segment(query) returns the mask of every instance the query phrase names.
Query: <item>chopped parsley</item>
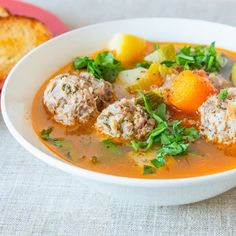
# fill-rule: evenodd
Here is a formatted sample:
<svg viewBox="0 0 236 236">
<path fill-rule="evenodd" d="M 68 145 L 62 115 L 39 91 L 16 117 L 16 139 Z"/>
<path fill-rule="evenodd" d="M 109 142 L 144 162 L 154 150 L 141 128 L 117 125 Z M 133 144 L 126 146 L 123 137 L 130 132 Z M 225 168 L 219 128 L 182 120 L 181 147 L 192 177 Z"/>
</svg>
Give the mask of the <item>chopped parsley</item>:
<svg viewBox="0 0 236 236">
<path fill-rule="evenodd" d="M 40 133 L 40 137 L 44 140 L 47 141 L 52 144 L 59 149 L 61 153 L 69 159 L 73 160 L 76 159 L 76 154 L 75 156 L 73 150 L 73 145 L 70 140 L 66 140 L 63 138 L 55 138 L 51 137 L 51 134 L 53 130 L 53 127 L 51 127 L 47 129 L 43 129 Z"/>
<path fill-rule="evenodd" d="M 184 69 L 203 69 L 208 72 L 219 72 L 222 67 L 224 66 L 225 62 L 225 58 L 216 52 L 215 43 L 216 42 L 213 42 L 208 46 L 199 45 L 195 46 L 187 46 L 180 49 L 176 56 L 176 61 L 177 65 L 183 66 Z"/>
<path fill-rule="evenodd" d="M 167 67 L 171 67 L 177 62 L 169 60 L 165 60 L 161 62 L 161 64 L 166 66 Z"/>
<path fill-rule="evenodd" d="M 99 53 L 95 59 L 88 57 L 77 57 L 74 61 L 74 68 L 78 70 L 81 69 L 86 69 L 91 73 L 98 79 L 103 79 L 112 83 L 115 82 L 116 77 L 120 70 L 122 69 L 120 61 L 116 60 L 112 53 L 108 52 L 109 51 L 105 51 L 100 53 Z"/>
<path fill-rule="evenodd" d="M 51 127 L 47 129 L 43 129 L 40 133 L 41 138 L 44 140 L 49 140 L 50 138 L 50 134 L 52 133 L 53 129 L 53 127 Z"/>
<path fill-rule="evenodd" d="M 153 44 L 153 49 L 155 50 L 159 50 L 160 49 L 160 45 L 157 44 Z"/>
<path fill-rule="evenodd" d="M 144 164 L 144 169 L 143 174 L 152 174 L 156 172 L 156 170 L 153 166 L 145 165 Z"/>
<path fill-rule="evenodd" d="M 105 139 L 101 142 L 107 147 L 105 148 L 116 148 L 117 147 L 117 143 L 116 145 L 112 140 L 108 138 L 109 139 Z"/>
<path fill-rule="evenodd" d="M 152 63 L 146 62 L 140 62 L 136 64 L 136 68 L 140 67 L 144 68 L 149 69 L 149 68 L 151 64 Z"/>
<path fill-rule="evenodd" d="M 122 154 L 122 152 L 120 148 L 119 149 L 119 144 L 118 144 L 114 142 L 112 141 L 114 140 L 107 138 L 109 139 L 104 139 L 102 142 L 103 146 L 105 146 L 105 148 L 110 150 L 113 154 L 120 154 L 118 155 Z"/>
<path fill-rule="evenodd" d="M 160 50 L 164 57 L 160 64 L 167 66 L 165 67 L 180 66 L 185 70 L 194 69 L 202 69 L 208 72 L 219 72 L 226 63 L 226 58 L 219 54 L 216 50 L 215 46 L 215 42 L 213 42 L 208 46 L 203 45 L 189 46 L 185 46 L 179 49 L 179 51 L 175 54 L 175 49 L 170 46 L 160 48 L 160 46 L 154 44 L 154 50 Z M 145 61 L 136 64 L 136 67 L 140 67 L 149 68 L 150 62 Z M 170 58 L 170 52 L 172 56 Z"/>
<path fill-rule="evenodd" d="M 142 142 L 138 142 L 135 140 L 131 140 L 131 145 L 135 151 L 141 150 L 145 151 L 149 150 L 152 146 L 156 144 L 158 148 L 157 154 L 155 159 L 150 162 L 157 168 L 166 165 L 165 156 L 175 156 L 181 154 L 185 154 L 188 150 L 189 144 L 194 141 L 199 137 L 199 133 L 196 129 L 192 127 L 190 128 L 186 128 L 181 125 L 181 121 L 177 120 L 170 122 L 165 119 L 166 113 L 166 107 L 163 103 L 159 104 L 156 110 L 153 110 L 148 100 L 142 92 L 140 95 L 143 99 L 144 107 L 146 111 L 152 118 L 156 120 L 157 125 L 156 128 L 151 131 L 148 135 L 147 140 Z"/>
<path fill-rule="evenodd" d="M 228 94 L 228 93 L 227 89 L 221 89 L 218 95 L 218 98 L 221 100 L 225 100 L 227 98 Z"/>
<path fill-rule="evenodd" d="M 54 145 L 58 147 L 62 147 L 62 142 L 65 140 L 62 138 L 53 138 L 52 139 L 51 134 L 53 130 L 53 127 L 51 127 L 47 129 L 43 129 L 40 133 L 40 135 L 42 139 L 50 142 Z"/>
</svg>

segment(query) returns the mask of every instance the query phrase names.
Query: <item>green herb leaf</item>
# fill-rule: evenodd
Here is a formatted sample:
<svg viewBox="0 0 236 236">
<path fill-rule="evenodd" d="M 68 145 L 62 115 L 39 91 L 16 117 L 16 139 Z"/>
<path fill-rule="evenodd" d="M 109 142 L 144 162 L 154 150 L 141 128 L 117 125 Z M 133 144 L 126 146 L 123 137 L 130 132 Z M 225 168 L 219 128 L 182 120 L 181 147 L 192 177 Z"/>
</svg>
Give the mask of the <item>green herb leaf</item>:
<svg viewBox="0 0 236 236">
<path fill-rule="evenodd" d="M 117 143 L 116 145 L 111 139 L 105 139 L 101 142 L 108 148 L 116 148 L 117 147 Z"/>
<path fill-rule="evenodd" d="M 107 138 L 109 139 L 105 139 L 102 141 L 103 147 L 104 145 L 107 150 L 108 148 L 110 152 L 111 151 L 113 155 L 121 155 L 123 153 L 122 150 L 121 148 L 120 150 L 120 144 L 118 144 L 114 142 L 111 139 Z"/>
<path fill-rule="evenodd" d="M 157 44 L 153 44 L 153 49 L 155 50 L 159 50 L 160 49 L 160 45 Z"/>
<path fill-rule="evenodd" d="M 88 57 L 78 57 L 80 58 L 76 58 L 74 61 L 74 67 L 77 69 L 83 69 L 87 67 L 89 63 L 93 62 L 93 59 L 92 59 Z"/>
<path fill-rule="evenodd" d="M 194 127 L 186 128 L 181 125 L 181 121 L 177 120 L 170 122 L 165 120 L 166 112 L 166 105 L 163 103 L 159 104 L 155 112 L 152 108 L 147 98 L 143 93 L 140 93 L 140 96 L 143 100 L 143 106 L 150 116 L 154 118 L 157 122 L 156 128 L 151 131 L 148 135 L 147 140 L 143 142 L 138 142 L 134 140 L 131 141 L 131 144 L 134 150 L 137 151 L 141 150 L 146 151 L 150 149 L 153 145 L 157 144 L 158 148 L 157 155 L 155 159 L 150 162 L 157 168 L 164 166 L 166 164 L 165 157 L 169 155 L 170 156 L 174 156 L 186 153 L 188 150 L 189 144 L 199 138 L 199 133 Z"/>
<path fill-rule="evenodd" d="M 106 51 L 104 52 L 99 53 L 95 59 L 87 57 L 79 57 L 74 60 L 74 68 L 78 70 L 81 69 L 86 69 L 91 73 L 98 79 L 103 79 L 112 83 L 113 82 L 115 81 L 117 75 L 122 68 L 121 65 L 120 61 L 116 60 L 113 55 L 112 53 Z"/>
<path fill-rule="evenodd" d="M 51 127 L 47 129 L 43 129 L 40 133 L 41 138 L 44 140 L 49 140 L 50 139 L 50 135 L 53 130 L 53 127 Z"/>
<path fill-rule="evenodd" d="M 52 144 L 57 147 L 60 152 L 68 158 L 70 159 L 76 159 L 76 155 L 74 155 L 73 149 L 73 145 L 70 140 L 66 140 L 63 138 L 55 138 L 51 137 L 51 134 L 53 130 L 53 127 L 51 127 L 47 129 L 43 129 L 40 133 L 41 138 L 46 141 Z M 69 157 L 70 155 L 70 158 Z"/>
<path fill-rule="evenodd" d="M 145 165 L 144 164 L 144 169 L 143 174 L 152 174 L 156 172 L 155 168 L 153 166 Z"/>
<path fill-rule="evenodd" d="M 136 66 L 137 68 L 140 67 L 144 68 L 149 69 L 149 68 L 151 64 L 148 62 L 139 62 L 141 63 L 137 63 Z"/>
<path fill-rule="evenodd" d="M 193 142 L 197 139 L 198 139 L 200 135 L 199 133 L 200 132 L 195 129 L 196 128 L 191 127 L 189 128 L 185 128 L 184 131 L 184 135 L 183 139 L 188 141 L 189 142 Z"/>
<path fill-rule="evenodd" d="M 164 65 L 168 67 L 172 67 L 176 62 L 175 61 L 165 60 L 160 63 L 163 65 Z"/>
<path fill-rule="evenodd" d="M 144 105 L 145 108 L 148 114 L 154 119 L 158 122 L 158 123 L 163 121 L 161 117 L 159 116 L 153 111 L 151 106 L 145 95 L 141 92 L 139 92 L 139 96 L 143 99 Z"/>
<path fill-rule="evenodd" d="M 161 116 L 162 121 L 163 120 L 167 119 L 165 118 L 166 114 L 166 104 L 164 103 L 162 103 L 158 105 L 157 109 L 157 113 L 160 118 Z"/>
<path fill-rule="evenodd" d="M 176 56 L 176 63 L 179 65 L 183 66 L 184 69 L 191 69 L 189 68 L 196 69 L 203 69 L 208 72 L 219 72 L 222 67 L 224 66 L 226 61 L 225 58 L 216 52 L 215 43 L 216 42 L 212 42 L 208 47 L 202 45 L 192 46 L 187 46 L 180 49 Z"/>
<path fill-rule="evenodd" d="M 64 139 L 62 138 L 53 138 L 55 139 L 51 139 L 53 144 L 58 147 L 62 147 L 63 145 L 63 143 Z"/>
<path fill-rule="evenodd" d="M 159 156 L 156 157 L 156 159 L 151 160 L 151 163 L 157 168 L 159 168 L 166 165 L 166 162 L 164 156 L 159 155 Z"/>
<path fill-rule="evenodd" d="M 153 110 L 156 110 L 159 104 L 163 103 L 163 98 L 160 90 L 156 89 L 153 89 L 149 91 L 144 93 L 144 95 L 146 99 L 150 105 Z M 144 106 L 144 103 L 143 96 L 138 96 L 136 99 L 135 103 L 140 105 L 143 106 Z"/>
<path fill-rule="evenodd" d="M 134 140 L 131 140 L 131 145 L 135 151 L 137 151 L 141 148 L 140 147 L 139 143 Z"/>
<path fill-rule="evenodd" d="M 228 94 L 228 90 L 226 89 L 221 89 L 218 95 L 218 98 L 222 100 L 225 100 L 227 98 Z"/>
</svg>

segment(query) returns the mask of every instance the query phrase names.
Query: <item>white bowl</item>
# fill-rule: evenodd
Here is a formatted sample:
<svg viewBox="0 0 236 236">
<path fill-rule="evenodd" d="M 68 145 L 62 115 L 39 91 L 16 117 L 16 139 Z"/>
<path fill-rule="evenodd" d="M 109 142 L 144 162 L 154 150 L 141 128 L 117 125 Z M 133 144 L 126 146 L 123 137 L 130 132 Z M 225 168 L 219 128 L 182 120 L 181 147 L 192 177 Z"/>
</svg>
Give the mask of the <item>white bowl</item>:
<svg viewBox="0 0 236 236">
<path fill-rule="evenodd" d="M 77 175 L 79 180 L 94 189 L 121 199 L 131 201 L 136 203 L 162 205 L 174 205 L 190 203 L 206 199 L 215 196 L 236 186 L 236 170 L 232 170 L 207 176 L 188 178 L 163 180 L 155 179 L 142 179 L 112 176 L 91 171 L 74 166 L 64 161 L 59 159 L 43 145 L 35 133 L 31 125 L 30 112 L 33 98 L 42 83 L 53 73 L 79 55 L 87 55 L 106 46 L 109 39 L 117 32 L 126 32 L 137 35 L 149 40 L 163 41 L 190 42 L 208 44 L 213 41 L 217 41 L 217 46 L 236 51 L 236 45 L 233 39 L 236 39 L 236 28 L 224 25 L 201 21 L 183 19 L 153 18 L 147 19 L 134 19 L 110 22 L 94 25 L 82 28 L 66 33 L 43 44 L 24 57 L 14 68 L 9 75 L 2 91 L 2 111 L 3 117 L 8 128 L 17 141 L 27 150 L 35 156 L 53 166 L 67 172 Z"/>
</svg>

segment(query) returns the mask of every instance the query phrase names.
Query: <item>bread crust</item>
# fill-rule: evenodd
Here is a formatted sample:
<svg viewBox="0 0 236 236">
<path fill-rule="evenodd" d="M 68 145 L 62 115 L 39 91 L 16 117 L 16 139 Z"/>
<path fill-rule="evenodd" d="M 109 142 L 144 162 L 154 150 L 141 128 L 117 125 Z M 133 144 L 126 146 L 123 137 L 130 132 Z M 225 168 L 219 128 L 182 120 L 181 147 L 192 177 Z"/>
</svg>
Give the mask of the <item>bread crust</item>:
<svg viewBox="0 0 236 236">
<path fill-rule="evenodd" d="M 0 80 L 5 78 L 9 72 L 19 59 L 29 52 L 31 50 L 52 37 L 52 34 L 46 26 L 41 22 L 33 18 L 22 16 L 17 16 L 13 15 L 15 16 L 0 17 Z"/>
<path fill-rule="evenodd" d="M 5 8 L 1 6 L 0 7 L 0 17 L 6 17 L 11 15 L 11 13 Z"/>
</svg>

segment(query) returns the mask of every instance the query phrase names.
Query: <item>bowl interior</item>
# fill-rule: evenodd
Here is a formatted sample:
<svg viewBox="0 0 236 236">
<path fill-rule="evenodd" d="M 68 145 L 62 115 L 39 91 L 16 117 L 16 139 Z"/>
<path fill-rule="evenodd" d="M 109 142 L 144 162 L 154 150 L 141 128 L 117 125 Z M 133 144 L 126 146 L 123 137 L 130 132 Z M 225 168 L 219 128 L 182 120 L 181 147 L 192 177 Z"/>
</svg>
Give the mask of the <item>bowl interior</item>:
<svg viewBox="0 0 236 236">
<path fill-rule="evenodd" d="M 87 55 L 95 51 L 106 47 L 108 41 L 116 32 L 126 32 L 137 35 L 149 40 L 162 41 L 190 42 L 195 43 L 208 44 L 213 41 L 216 41 L 217 47 L 221 47 L 232 50 L 236 50 L 236 45 L 232 39 L 236 38 L 236 29 L 232 27 L 208 22 L 181 19 L 153 18 L 151 19 L 135 19 L 98 24 L 75 30 L 51 40 L 40 46 L 24 57 L 14 68 L 8 77 L 3 89 L 2 98 L 2 109 L 5 122 L 12 133 L 22 145 L 34 154 L 48 162 L 56 160 L 53 164 L 62 169 L 66 169 L 71 172 L 81 171 L 81 169 L 70 165 L 59 159 L 43 145 L 42 145 L 34 131 L 31 124 L 31 109 L 32 101 L 36 92 L 44 81 L 52 74 L 64 65 L 72 60 L 77 56 Z"/>
</svg>

